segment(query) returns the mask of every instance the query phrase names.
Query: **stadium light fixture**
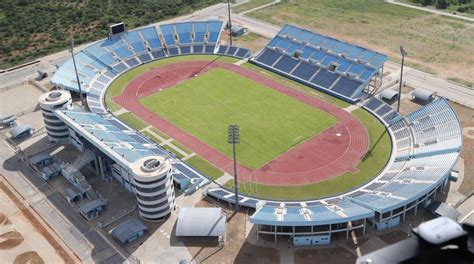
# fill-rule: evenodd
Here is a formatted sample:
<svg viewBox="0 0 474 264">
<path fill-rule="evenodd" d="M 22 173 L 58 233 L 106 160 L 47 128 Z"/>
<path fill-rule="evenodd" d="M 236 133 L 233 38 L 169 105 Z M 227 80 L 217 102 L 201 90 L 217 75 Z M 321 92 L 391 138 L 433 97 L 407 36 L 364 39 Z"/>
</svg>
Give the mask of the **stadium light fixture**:
<svg viewBox="0 0 474 264">
<path fill-rule="evenodd" d="M 238 199 L 239 201 L 238 194 L 238 178 L 237 171 L 236 154 L 235 145 L 239 143 L 240 143 L 240 129 L 238 125 L 229 125 L 228 128 L 228 144 L 232 144 L 233 150 L 233 155 L 234 175 L 234 182 L 235 202 L 235 212 L 239 212 L 239 208 Z"/>
<path fill-rule="evenodd" d="M 404 60 L 405 56 L 409 53 L 407 53 L 402 45 L 400 45 L 400 53 L 402 57 L 401 66 L 401 70 L 399 84 L 398 99 L 397 112 L 400 112 L 401 96 L 401 92 L 403 80 L 403 74 L 404 64 Z"/>
<path fill-rule="evenodd" d="M 75 60 L 74 51 L 74 39 L 75 38 L 71 37 L 71 46 L 70 51 L 72 58 L 73 63 L 76 77 L 77 85 L 78 83 L 79 94 L 80 98 L 81 106 L 84 106 L 82 91 L 81 86 L 80 80 L 78 75 L 77 68 Z"/>
<path fill-rule="evenodd" d="M 233 43 L 232 36 L 232 28 L 231 17 L 230 0 L 227 1 L 228 15 L 228 25 L 230 41 L 230 46 L 234 45 L 233 44 L 232 41 Z"/>
</svg>

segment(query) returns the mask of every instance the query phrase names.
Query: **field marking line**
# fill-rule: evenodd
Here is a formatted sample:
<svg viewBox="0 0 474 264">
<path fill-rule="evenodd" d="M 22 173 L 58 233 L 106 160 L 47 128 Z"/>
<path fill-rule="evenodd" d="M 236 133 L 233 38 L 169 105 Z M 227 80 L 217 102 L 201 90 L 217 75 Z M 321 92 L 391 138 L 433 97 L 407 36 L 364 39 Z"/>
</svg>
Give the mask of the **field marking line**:
<svg viewBox="0 0 474 264">
<path fill-rule="evenodd" d="M 197 153 L 193 152 L 187 155 L 180 160 L 185 161 L 186 161 L 186 160 L 191 158 L 197 155 L 195 154 Z"/>
<path fill-rule="evenodd" d="M 147 130 L 149 130 L 154 126 L 150 125 L 146 127 L 139 130 L 139 132 L 144 132 L 145 131 L 150 132 Z"/>
<path fill-rule="evenodd" d="M 115 116 L 118 116 L 122 114 L 130 112 L 130 111 L 122 107 L 118 110 L 111 113 Z"/>
<path fill-rule="evenodd" d="M 247 60 L 243 59 L 244 60 L 240 60 L 232 64 L 239 66 L 242 65 L 242 64 L 247 62 Z"/>
</svg>

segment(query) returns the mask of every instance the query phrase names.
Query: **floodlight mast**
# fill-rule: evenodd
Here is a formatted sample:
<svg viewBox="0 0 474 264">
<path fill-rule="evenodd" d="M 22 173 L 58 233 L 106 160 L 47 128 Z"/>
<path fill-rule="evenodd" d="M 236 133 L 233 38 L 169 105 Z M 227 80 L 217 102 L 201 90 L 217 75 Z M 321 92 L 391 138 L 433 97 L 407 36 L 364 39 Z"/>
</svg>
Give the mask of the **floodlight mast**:
<svg viewBox="0 0 474 264">
<path fill-rule="evenodd" d="M 399 84 L 398 99 L 397 112 L 400 112 L 401 96 L 401 92 L 403 80 L 403 76 L 404 62 L 404 58 L 407 54 L 407 53 L 404 48 L 404 47 L 400 45 L 400 52 L 402 57 L 401 66 L 401 70 Z"/>
<path fill-rule="evenodd" d="M 81 86 L 80 80 L 78 75 L 77 68 L 75 60 L 74 51 L 74 39 L 75 38 L 71 37 L 71 46 L 70 51 L 72 58 L 73 63 L 76 77 L 77 85 L 78 83 L 79 94 L 80 98 L 81 106 L 84 106 L 82 91 Z"/>
<path fill-rule="evenodd" d="M 235 202 L 235 212 L 239 212 L 239 207 L 238 200 L 239 202 L 238 193 L 238 180 L 237 169 L 236 156 L 236 152 L 235 145 L 239 143 L 240 143 L 240 129 L 238 125 L 229 125 L 228 128 L 228 144 L 232 144 L 233 150 L 233 155 L 234 175 L 234 182 Z"/>
<path fill-rule="evenodd" d="M 233 44 L 232 41 L 233 43 L 232 36 L 232 30 L 231 15 L 230 0 L 227 1 L 228 17 L 228 25 L 230 40 L 230 46 L 234 45 Z"/>
</svg>

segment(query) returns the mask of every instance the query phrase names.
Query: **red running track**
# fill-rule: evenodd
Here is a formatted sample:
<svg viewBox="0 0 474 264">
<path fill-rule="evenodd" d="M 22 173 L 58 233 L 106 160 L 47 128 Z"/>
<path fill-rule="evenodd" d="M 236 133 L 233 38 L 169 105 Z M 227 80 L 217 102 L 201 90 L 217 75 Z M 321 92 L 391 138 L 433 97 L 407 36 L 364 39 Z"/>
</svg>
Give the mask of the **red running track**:
<svg viewBox="0 0 474 264">
<path fill-rule="evenodd" d="M 346 111 L 326 102 L 284 85 L 255 72 L 230 63 L 202 61 L 193 61 L 191 62 L 181 62 L 153 69 L 133 79 L 126 87 L 121 95 L 112 99 L 126 109 L 134 113 L 153 126 L 158 128 L 223 170 L 232 174 L 233 168 L 231 159 L 185 131 L 179 128 L 147 109 L 139 103 L 139 99 L 143 97 L 173 86 L 178 83 L 215 68 L 227 69 L 301 101 L 336 117 L 338 121 L 334 126 L 313 137 L 305 142 L 289 150 L 268 163 L 257 169 L 251 169 L 238 165 L 239 181 L 251 181 L 269 185 L 301 185 L 319 182 L 338 176 L 346 172 L 357 172 L 356 166 L 367 152 L 369 143 L 368 133 L 359 120 Z"/>
</svg>

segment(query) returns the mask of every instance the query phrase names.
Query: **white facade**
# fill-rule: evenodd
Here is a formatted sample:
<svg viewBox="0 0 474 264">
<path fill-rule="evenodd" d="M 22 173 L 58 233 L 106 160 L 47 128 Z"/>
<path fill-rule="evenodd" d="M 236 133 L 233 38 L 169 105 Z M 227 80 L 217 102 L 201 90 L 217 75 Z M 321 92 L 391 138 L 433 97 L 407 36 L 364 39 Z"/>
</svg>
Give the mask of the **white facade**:
<svg viewBox="0 0 474 264">
<path fill-rule="evenodd" d="M 51 142 L 60 142 L 62 143 L 69 142 L 69 129 L 67 125 L 59 119 L 58 119 L 54 113 L 54 110 L 61 109 L 72 109 L 72 100 L 71 95 L 69 91 L 61 90 L 54 90 L 41 95 L 39 98 L 39 103 L 42 113 L 48 137 Z"/>
<path fill-rule="evenodd" d="M 156 155 L 157 156 L 150 156 L 139 159 L 133 164 L 131 166 L 135 184 L 135 191 L 137 198 L 138 207 L 140 215 L 146 219 L 151 220 L 161 220 L 169 214 L 175 208 L 175 198 L 172 174 L 172 166 L 169 160 L 165 157 Z"/>
</svg>

